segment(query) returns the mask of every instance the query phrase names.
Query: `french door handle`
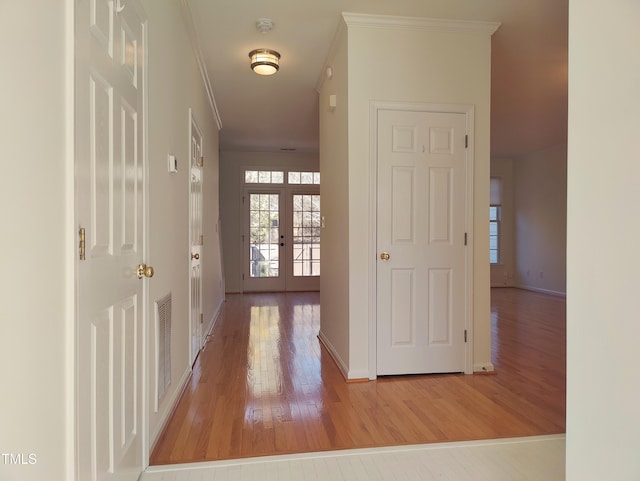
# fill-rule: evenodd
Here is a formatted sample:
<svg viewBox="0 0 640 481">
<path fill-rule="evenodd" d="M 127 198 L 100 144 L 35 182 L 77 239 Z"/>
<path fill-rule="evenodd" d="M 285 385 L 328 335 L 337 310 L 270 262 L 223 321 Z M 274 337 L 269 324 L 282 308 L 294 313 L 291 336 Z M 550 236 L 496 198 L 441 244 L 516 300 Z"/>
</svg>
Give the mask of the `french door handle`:
<svg viewBox="0 0 640 481">
<path fill-rule="evenodd" d="M 195 260 L 193 259 L 198 260 L 200 257 L 199 253 L 194 253 L 196 254 L 191 254 L 191 259 L 193 260 Z"/>
</svg>

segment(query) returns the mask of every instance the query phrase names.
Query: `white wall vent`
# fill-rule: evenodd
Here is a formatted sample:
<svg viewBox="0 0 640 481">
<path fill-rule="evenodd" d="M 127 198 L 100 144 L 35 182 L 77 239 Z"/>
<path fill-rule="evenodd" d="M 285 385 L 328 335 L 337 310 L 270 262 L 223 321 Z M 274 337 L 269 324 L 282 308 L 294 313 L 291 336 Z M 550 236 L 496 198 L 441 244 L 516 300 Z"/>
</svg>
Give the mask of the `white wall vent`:
<svg viewBox="0 0 640 481">
<path fill-rule="evenodd" d="M 157 412 L 160 404 L 171 382 L 171 326 L 172 298 L 170 293 L 155 302 L 156 332 L 156 393 L 157 391 L 155 411 Z"/>
</svg>

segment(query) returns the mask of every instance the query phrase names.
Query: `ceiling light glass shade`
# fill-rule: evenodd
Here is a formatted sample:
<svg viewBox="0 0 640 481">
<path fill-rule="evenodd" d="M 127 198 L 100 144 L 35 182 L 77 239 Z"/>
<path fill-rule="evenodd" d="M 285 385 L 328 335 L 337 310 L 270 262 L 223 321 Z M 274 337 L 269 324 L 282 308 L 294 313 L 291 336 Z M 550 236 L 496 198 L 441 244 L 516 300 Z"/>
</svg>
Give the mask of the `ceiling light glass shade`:
<svg viewBox="0 0 640 481">
<path fill-rule="evenodd" d="M 250 52 L 249 56 L 251 60 L 251 69 L 256 73 L 262 75 L 271 75 L 277 72 L 279 68 L 279 64 L 280 54 L 274 50 L 266 49 L 257 49 Z"/>
</svg>

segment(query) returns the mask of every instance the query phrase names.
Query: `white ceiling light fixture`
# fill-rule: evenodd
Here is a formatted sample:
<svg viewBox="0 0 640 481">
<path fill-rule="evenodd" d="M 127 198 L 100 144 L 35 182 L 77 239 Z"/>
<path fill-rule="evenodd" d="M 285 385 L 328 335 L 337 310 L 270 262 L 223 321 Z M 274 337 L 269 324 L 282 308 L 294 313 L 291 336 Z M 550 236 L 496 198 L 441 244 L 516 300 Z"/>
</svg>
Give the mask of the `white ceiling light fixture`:
<svg viewBox="0 0 640 481">
<path fill-rule="evenodd" d="M 249 54 L 251 61 L 251 69 L 256 73 L 260 75 L 270 75 L 274 74 L 278 71 L 280 55 L 277 51 L 264 48 L 252 50 Z"/>
</svg>

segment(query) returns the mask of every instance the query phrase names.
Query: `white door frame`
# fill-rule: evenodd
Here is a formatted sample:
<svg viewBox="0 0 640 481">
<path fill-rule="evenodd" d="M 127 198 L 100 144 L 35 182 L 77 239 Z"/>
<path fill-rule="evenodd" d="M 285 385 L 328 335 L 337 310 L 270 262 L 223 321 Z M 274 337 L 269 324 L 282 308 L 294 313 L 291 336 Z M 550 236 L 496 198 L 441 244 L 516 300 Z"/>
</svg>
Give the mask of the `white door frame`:
<svg viewBox="0 0 640 481">
<path fill-rule="evenodd" d="M 464 114 L 466 118 L 466 127 L 468 138 L 468 147 L 466 151 L 466 162 L 467 176 L 466 181 L 465 226 L 469 247 L 466 259 L 465 316 L 465 326 L 468 336 L 465 345 L 465 374 L 473 374 L 473 248 L 474 244 L 473 229 L 474 135 L 474 106 L 470 104 L 441 104 L 402 102 L 370 101 L 370 156 L 369 167 L 370 171 L 369 200 L 369 245 L 372 246 L 369 257 L 369 343 L 369 379 L 374 381 L 377 377 L 377 235 L 377 178 L 378 156 L 378 113 L 382 110 L 408 111 Z"/>
</svg>

